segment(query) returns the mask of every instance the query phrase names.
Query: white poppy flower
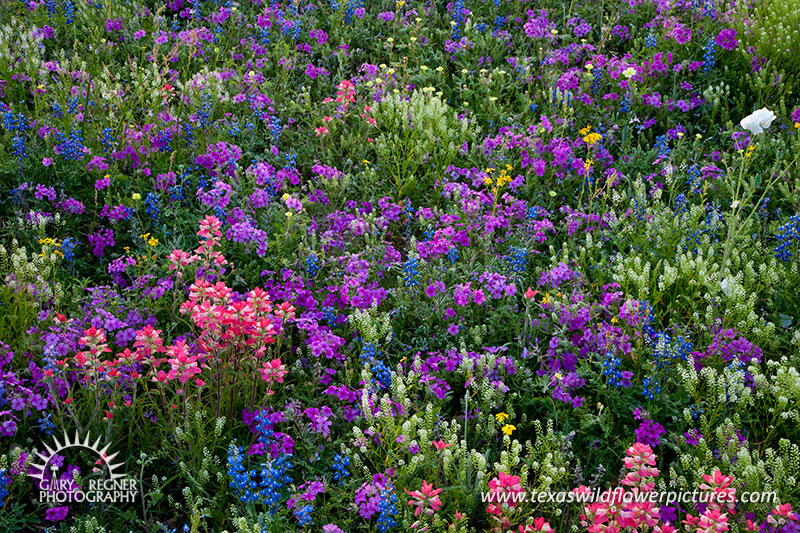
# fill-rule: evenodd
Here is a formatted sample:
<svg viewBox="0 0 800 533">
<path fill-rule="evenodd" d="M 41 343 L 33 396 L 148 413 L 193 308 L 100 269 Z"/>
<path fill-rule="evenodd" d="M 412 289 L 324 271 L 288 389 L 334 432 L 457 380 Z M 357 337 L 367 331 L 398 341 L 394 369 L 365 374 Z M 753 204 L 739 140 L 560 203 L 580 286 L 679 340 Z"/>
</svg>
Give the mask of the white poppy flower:
<svg viewBox="0 0 800 533">
<path fill-rule="evenodd" d="M 776 118 L 773 112 L 765 108 L 758 109 L 740 121 L 740 126 L 754 134 L 758 134 L 763 133 L 764 129 L 769 128 L 773 120 Z"/>
<path fill-rule="evenodd" d="M 726 297 L 730 297 L 733 289 L 732 285 L 734 280 L 729 276 L 722 280 L 721 285 L 721 289 L 723 293 Z"/>
</svg>

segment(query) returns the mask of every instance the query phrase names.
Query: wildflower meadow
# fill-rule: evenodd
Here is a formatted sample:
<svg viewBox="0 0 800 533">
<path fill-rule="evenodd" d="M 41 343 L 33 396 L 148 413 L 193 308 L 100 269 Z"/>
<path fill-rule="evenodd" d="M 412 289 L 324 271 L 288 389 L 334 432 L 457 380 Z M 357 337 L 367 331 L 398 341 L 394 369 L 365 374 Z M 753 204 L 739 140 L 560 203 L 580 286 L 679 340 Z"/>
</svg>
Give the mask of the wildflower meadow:
<svg viewBox="0 0 800 533">
<path fill-rule="evenodd" d="M 62 533 L 246 533 L 311 532 L 548 533 L 800 533 L 800 2 L 783 0 L 6 0 L 0 10 L 0 531 Z"/>
</svg>

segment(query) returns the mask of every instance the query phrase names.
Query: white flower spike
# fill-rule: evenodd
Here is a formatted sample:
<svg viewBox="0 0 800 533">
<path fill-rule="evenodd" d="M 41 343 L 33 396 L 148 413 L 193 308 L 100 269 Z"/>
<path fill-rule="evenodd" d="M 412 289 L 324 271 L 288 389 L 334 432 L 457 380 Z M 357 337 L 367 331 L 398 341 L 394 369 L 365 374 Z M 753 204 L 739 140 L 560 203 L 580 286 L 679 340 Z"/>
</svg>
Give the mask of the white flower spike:
<svg viewBox="0 0 800 533">
<path fill-rule="evenodd" d="M 755 111 L 740 121 L 740 126 L 755 135 L 762 133 L 765 129 L 769 128 L 773 120 L 776 118 L 774 113 L 766 108 L 762 108 Z"/>
</svg>

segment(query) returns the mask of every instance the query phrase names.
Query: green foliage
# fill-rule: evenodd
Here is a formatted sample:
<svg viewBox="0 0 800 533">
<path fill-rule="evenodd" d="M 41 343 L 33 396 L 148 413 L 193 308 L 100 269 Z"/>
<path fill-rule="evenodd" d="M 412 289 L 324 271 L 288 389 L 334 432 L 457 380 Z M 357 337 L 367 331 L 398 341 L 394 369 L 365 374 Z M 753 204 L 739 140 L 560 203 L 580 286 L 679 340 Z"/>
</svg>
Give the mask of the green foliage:
<svg viewBox="0 0 800 533">
<path fill-rule="evenodd" d="M 464 142 L 470 143 L 477 134 L 477 129 L 467 121 L 459 120 L 456 112 L 438 97 L 433 95 L 433 88 L 414 91 L 409 99 L 399 94 L 389 94 L 375 107 L 374 116 L 380 132 L 375 142 L 375 151 L 382 168 L 381 174 L 386 176 L 395 192 L 394 199 L 398 201 L 407 196 L 415 198 L 428 197 L 433 190 L 440 191 L 447 167 L 454 161 Z"/>
</svg>

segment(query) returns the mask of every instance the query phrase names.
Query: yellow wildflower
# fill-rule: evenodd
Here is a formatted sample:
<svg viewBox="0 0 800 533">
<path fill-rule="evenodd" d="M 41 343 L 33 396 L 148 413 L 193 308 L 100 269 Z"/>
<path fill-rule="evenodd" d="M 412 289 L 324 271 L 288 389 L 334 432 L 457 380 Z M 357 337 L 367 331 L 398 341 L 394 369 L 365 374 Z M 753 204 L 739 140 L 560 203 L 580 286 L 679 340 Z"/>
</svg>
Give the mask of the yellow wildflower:
<svg viewBox="0 0 800 533">
<path fill-rule="evenodd" d="M 594 132 L 592 133 L 588 133 L 590 134 L 584 136 L 583 139 L 587 144 L 591 146 L 602 139 L 602 135 L 598 133 Z"/>
<path fill-rule="evenodd" d="M 508 417 L 510 416 L 503 412 L 500 412 L 495 415 L 496 418 L 499 423 L 502 423 L 505 419 L 510 418 Z"/>
<path fill-rule="evenodd" d="M 502 432 L 506 435 L 510 436 L 512 433 L 516 428 L 515 426 L 510 424 L 507 424 L 502 427 Z"/>
<path fill-rule="evenodd" d="M 505 169 L 504 169 L 502 170 L 501 170 L 500 174 L 497 178 L 497 183 L 498 187 L 501 187 L 512 180 Z"/>
</svg>

